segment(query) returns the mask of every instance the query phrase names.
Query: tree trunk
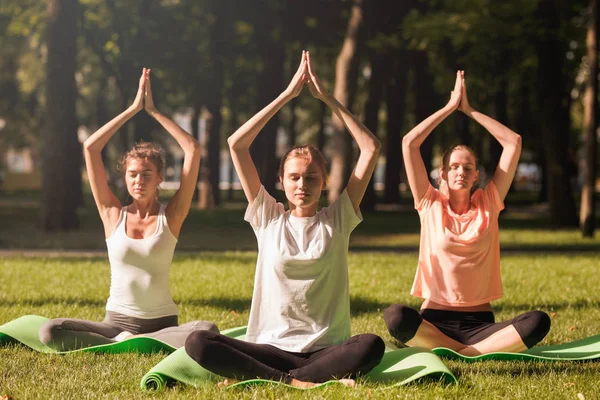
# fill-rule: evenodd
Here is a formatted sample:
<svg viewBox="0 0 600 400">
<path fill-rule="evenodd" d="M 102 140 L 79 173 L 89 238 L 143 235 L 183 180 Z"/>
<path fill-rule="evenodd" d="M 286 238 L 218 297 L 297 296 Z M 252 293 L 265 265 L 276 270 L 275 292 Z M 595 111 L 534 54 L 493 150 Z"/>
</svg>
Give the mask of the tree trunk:
<svg viewBox="0 0 600 400">
<path fill-rule="evenodd" d="M 359 70 L 359 49 L 362 43 L 363 13 L 363 0 L 352 0 L 351 12 L 344 41 L 336 62 L 336 75 L 334 91 L 335 98 L 351 111 L 355 97 Z M 332 118 L 332 151 L 328 200 L 330 204 L 337 198 L 347 184 L 351 172 L 352 154 L 352 141 L 342 121 L 334 114 Z"/>
<path fill-rule="evenodd" d="M 294 97 L 290 102 L 290 120 L 288 128 L 288 147 L 290 148 L 296 145 L 297 136 L 295 127 L 297 119 L 296 114 L 296 110 L 298 102 L 298 97 Z"/>
<path fill-rule="evenodd" d="M 228 176 L 229 188 L 227 194 L 227 200 L 231 202 L 234 198 L 234 193 L 235 169 L 233 165 L 233 162 L 228 151 L 229 157 L 229 165 Z M 238 114 L 237 107 L 231 107 L 230 120 L 231 121 L 229 125 L 237 126 L 239 121 L 238 120 Z"/>
<path fill-rule="evenodd" d="M 370 129 L 375 136 L 379 136 L 378 134 L 379 110 L 381 105 L 383 94 L 383 88 L 387 77 L 386 70 L 386 61 L 389 61 L 389 57 L 385 57 L 383 53 L 372 50 L 370 55 L 371 75 L 369 82 L 369 89 L 367 101 L 365 107 L 365 112 L 364 125 Z M 362 210 L 366 212 L 375 210 L 377 198 L 374 187 L 374 173 L 370 180 L 361 204 Z"/>
<path fill-rule="evenodd" d="M 226 39 L 230 24 L 227 12 L 230 6 L 230 1 L 223 0 L 213 3 L 210 37 L 211 71 L 212 77 L 208 95 L 208 103 L 206 107 L 208 116 L 206 128 L 207 136 L 207 164 L 208 185 L 206 195 L 210 198 L 205 202 L 201 204 L 201 208 L 210 208 L 220 205 L 221 199 L 219 184 L 220 180 L 221 127 L 222 123 L 222 117 L 221 110 L 225 75 L 224 70 L 225 64 L 223 59 L 227 51 L 229 41 Z"/>
<path fill-rule="evenodd" d="M 276 137 L 279 124 L 279 119 L 276 114 L 265 126 L 256 138 L 251 147 L 251 154 L 258 171 L 261 182 L 265 188 L 273 197 L 277 198 L 275 185 L 278 173 L 276 155 Z M 258 84 L 257 103 L 260 108 L 264 107 L 272 101 L 282 92 L 283 88 L 282 82 L 283 78 L 283 66 L 285 54 L 283 44 L 272 42 L 265 46 L 258 46 L 265 49 L 261 53 L 261 57 L 263 61 L 263 68 L 258 75 Z"/>
<path fill-rule="evenodd" d="M 541 115 L 541 127 L 544 134 L 543 144 L 545 151 L 548 195 L 551 223 L 555 228 L 576 226 L 577 218 L 569 175 L 567 171 L 569 142 L 569 91 L 564 78 L 563 70 L 566 51 L 559 35 L 560 21 L 557 6 L 553 0 L 541 0 L 538 6 L 538 15 L 542 30 L 537 39 L 536 47 L 538 56 L 538 82 L 537 86 Z"/>
<path fill-rule="evenodd" d="M 385 179 L 384 203 L 399 203 L 401 199 L 399 188 L 401 180 L 401 173 L 403 165 L 402 148 L 402 131 L 404 119 L 406 114 L 407 69 L 405 60 L 406 56 L 406 52 L 402 52 L 403 56 L 396 61 L 396 65 L 393 71 L 392 78 L 387 80 L 389 81 L 386 92 L 387 116 L 387 130 Z"/>
<path fill-rule="evenodd" d="M 581 195 L 581 201 L 579 225 L 584 237 L 593 237 L 595 229 L 595 185 L 596 177 L 597 145 L 596 132 L 598 124 L 597 102 L 598 90 L 598 33 L 597 29 L 598 17 L 598 9 L 596 0 L 590 0 L 590 20 L 588 24 L 586 43 L 587 47 L 587 58 L 589 70 L 587 85 L 584 98 L 584 126 L 583 133 L 585 145 L 585 164 L 583 172 L 583 183 Z"/>
<path fill-rule="evenodd" d="M 77 138 L 77 123 L 75 111 L 76 88 L 75 81 L 76 59 L 77 15 L 78 0 L 48 0 L 47 48 L 48 52 L 46 70 L 46 123 L 43 142 L 43 161 L 41 199 L 41 219 L 43 228 L 47 231 L 77 229 L 79 225 L 76 209 L 82 199 L 81 182 L 81 147 Z"/>
<path fill-rule="evenodd" d="M 498 89 L 495 93 L 494 98 L 494 115 L 496 120 L 508 126 L 508 115 L 507 111 L 508 105 L 508 100 L 506 90 L 506 82 L 501 82 Z M 488 179 L 491 179 L 499 162 L 503 148 L 499 142 L 489 133 L 487 137 L 489 141 L 489 150 L 486 158 L 485 167 L 485 171 Z"/>
<path fill-rule="evenodd" d="M 437 96 L 433 85 L 434 79 L 431 74 L 426 52 L 424 51 L 418 51 L 414 56 L 415 92 L 415 116 L 417 123 L 427 118 L 432 112 L 432 105 L 438 103 Z M 429 178 L 429 175 L 433 167 L 432 163 L 433 153 L 434 135 L 430 135 L 422 144 L 420 148 L 421 153 Z"/>
<path fill-rule="evenodd" d="M 195 104 L 192 111 L 191 122 L 191 136 L 193 137 L 203 145 L 205 144 L 200 140 L 200 136 L 199 121 L 201 117 L 202 106 L 198 104 Z M 200 192 L 200 187 L 202 186 L 200 183 L 202 178 L 202 169 L 205 162 L 204 158 L 206 151 L 205 147 L 203 146 L 202 157 L 201 159 L 200 172 L 198 175 L 198 180 L 193 196 L 193 202 L 200 202 L 201 193 Z"/>
<path fill-rule="evenodd" d="M 200 166 L 198 182 L 198 202 L 197 204 L 199 209 L 210 209 L 214 208 L 212 188 L 211 186 L 209 177 L 210 173 L 210 168 L 208 165 L 210 156 L 208 148 L 209 146 L 209 130 L 212 123 L 213 116 L 210 112 L 206 111 L 203 116 L 204 126 L 204 134 L 201 143 L 203 150 L 203 155 Z"/>
<path fill-rule="evenodd" d="M 106 79 L 99 79 L 99 89 L 95 101 L 95 130 L 105 125 L 109 120 L 109 116 L 107 108 L 107 102 L 105 94 L 106 92 Z M 102 150 L 101 154 L 102 160 L 106 168 L 107 181 L 115 193 L 117 189 L 117 180 L 120 178 L 116 172 L 114 166 L 111 165 L 108 155 L 108 143 Z"/>
<path fill-rule="evenodd" d="M 147 142 L 152 142 L 152 137 L 151 133 L 154 128 L 156 123 L 150 115 L 144 111 L 135 115 L 133 119 L 133 139 L 136 144 L 142 141 Z"/>
<path fill-rule="evenodd" d="M 320 106 L 319 111 L 319 128 L 317 134 L 317 146 L 320 151 L 324 153 L 325 143 L 325 121 L 327 114 L 327 105 L 323 102 L 319 102 Z"/>
</svg>

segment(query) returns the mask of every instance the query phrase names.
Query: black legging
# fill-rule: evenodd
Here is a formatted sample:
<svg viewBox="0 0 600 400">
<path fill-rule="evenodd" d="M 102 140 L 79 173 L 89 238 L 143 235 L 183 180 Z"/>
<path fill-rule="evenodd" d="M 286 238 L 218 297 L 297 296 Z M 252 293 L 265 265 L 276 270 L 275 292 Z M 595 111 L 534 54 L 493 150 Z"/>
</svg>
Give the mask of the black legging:
<svg viewBox="0 0 600 400">
<path fill-rule="evenodd" d="M 314 352 L 298 353 L 285 351 L 271 345 L 251 343 L 235 339 L 210 331 L 198 331 L 191 334 L 186 340 L 185 349 L 188 355 L 203 367 L 218 375 L 239 380 L 259 378 L 290 383 L 293 378 L 302 381 L 317 383 L 347 377 L 351 377 L 368 372 L 380 362 L 386 349 L 382 338 L 373 334 L 363 334 L 354 336 L 344 343 L 328 347 Z"/>
<path fill-rule="evenodd" d="M 427 320 L 447 336 L 463 344 L 470 345 L 477 343 L 506 327 L 512 325 L 516 330 L 527 347 L 531 348 L 545 337 L 549 330 L 551 322 L 549 316 L 541 311 L 530 311 L 505 322 L 495 323 L 494 313 L 490 311 L 482 312 L 468 312 L 428 309 L 423 309 L 421 313 L 410 307 L 399 304 L 393 304 L 384 311 L 384 317 L 389 333 L 401 342 L 405 343 L 414 337 L 422 321 Z"/>
</svg>

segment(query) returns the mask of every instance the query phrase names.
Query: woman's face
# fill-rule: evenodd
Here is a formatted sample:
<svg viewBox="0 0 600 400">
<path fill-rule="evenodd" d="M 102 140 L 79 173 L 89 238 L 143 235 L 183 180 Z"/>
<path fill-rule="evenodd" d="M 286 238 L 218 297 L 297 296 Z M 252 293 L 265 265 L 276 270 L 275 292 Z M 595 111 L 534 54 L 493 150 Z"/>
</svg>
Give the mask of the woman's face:
<svg viewBox="0 0 600 400">
<path fill-rule="evenodd" d="M 162 182 L 162 177 L 158 172 L 156 166 L 152 161 L 145 159 L 133 158 L 128 161 L 125 173 L 125 180 L 128 192 L 134 200 L 148 200 L 156 197 L 158 185 Z"/>
<path fill-rule="evenodd" d="M 470 191 L 473 186 L 479 177 L 479 173 L 476 167 L 476 160 L 473 154 L 469 151 L 465 149 L 456 149 L 451 153 L 448 165 L 441 171 L 442 175 L 442 179 L 446 180 L 449 189 L 455 191 L 462 190 L 466 190 Z"/>
<path fill-rule="evenodd" d="M 318 203 L 324 184 L 323 174 L 317 163 L 311 162 L 303 157 L 292 157 L 287 160 L 284 165 L 284 174 L 280 179 L 285 192 L 286 197 L 290 204 L 290 209 L 298 208 L 302 209 L 309 215 L 315 215 Z"/>
</svg>

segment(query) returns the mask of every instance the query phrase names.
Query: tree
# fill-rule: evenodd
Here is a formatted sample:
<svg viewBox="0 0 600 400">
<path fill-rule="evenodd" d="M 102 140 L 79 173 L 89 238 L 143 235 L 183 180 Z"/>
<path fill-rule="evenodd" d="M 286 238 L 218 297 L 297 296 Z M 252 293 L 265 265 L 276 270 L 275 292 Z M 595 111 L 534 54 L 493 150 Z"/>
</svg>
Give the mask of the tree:
<svg viewBox="0 0 600 400">
<path fill-rule="evenodd" d="M 283 90 L 283 79 L 285 60 L 285 48 L 282 39 L 282 6 L 276 2 L 259 2 L 260 6 L 256 7 L 255 21 L 257 51 L 261 67 L 257 74 L 256 84 L 257 88 L 256 105 L 260 108 L 264 107 L 276 98 Z M 276 137 L 279 124 L 279 118 L 276 114 L 264 127 L 251 146 L 251 153 L 262 183 L 267 191 L 273 196 L 277 198 L 275 186 L 277 179 L 277 162 L 275 154 Z"/>
<path fill-rule="evenodd" d="M 598 114 L 597 110 L 598 102 L 598 31 L 597 27 L 598 23 L 598 9 L 597 0 L 590 0 L 590 13 L 588 25 L 586 42 L 587 46 L 587 53 L 588 75 L 584 98 L 584 124 L 583 133 L 585 144 L 584 148 L 585 152 L 585 164 L 583 172 L 583 183 L 581 197 L 580 217 L 579 222 L 580 228 L 584 237 L 593 237 L 595 228 L 595 206 L 596 200 L 595 191 L 597 152 L 597 146 L 596 133 L 598 125 Z"/>
<path fill-rule="evenodd" d="M 200 208 L 206 208 L 212 206 L 218 206 L 221 202 L 219 183 L 220 179 L 221 128 L 222 122 L 221 110 L 225 75 L 225 61 L 229 47 L 228 33 L 231 29 L 229 12 L 232 8 L 231 0 L 212 2 L 211 16 L 209 32 L 209 52 L 211 61 L 209 66 L 210 78 L 207 83 L 207 102 L 206 100 L 208 145 L 207 147 L 208 185 L 205 185 L 206 190 L 200 194 Z"/>
<path fill-rule="evenodd" d="M 553 0 L 542 0 L 538 5 L 537 13 L 540 32 L 536 45 L 538 60 L 537 88 L 541 114 L 541 128 L 544 133 L 542 141 L 546 156 L 547 185 L 551 222 L 554 227 L 572 227 L 576 225 L 577 218 L 570 180 L 566 167 L 569 161 L 569 131 L 570 121 L 569 114 L 570 102 L 569 89 L 563 69 L 565 64 L 565 46 L 559 35 L 561 27 L 559 12 L 560 2 Z"/>
<path fill-rule="evenodd" d="M 363 24 L 363 0 L 353 0 L 351 6 L 345 38 L 336 62 L 336 73 L 334 91 L 334 97 L 343 105 L 352 111 L 356 90 L 359 68 L 359 50 L 362 44 Z M 332 152 L 328 199 L 330 204 L 339 196 L 348 181 L 351 171 L 350 167 L 352 160 L 352 142 L 344 127 L 343 121 L 333 114 L 332 119 L 332 127 L 333 131 L 332 138 Z"/>
<path fill-rule="evenodd" d="M 48 0 L 48 13 L 47 42 L 48 52 L 46 69 L 47 73 L 46 100 L 46 123 L 43 144 L 43 163 L 41 205 L 41 215 L 43 228 L 48 231 L 76 229 L 79 225 L 76 210 L 81 200 L 81 147 L 77 138 L 77 122 L 75 112 L 76 87 L 75 82 L 76 57 L 77 17 L 78 0 Z"/>
</svg>

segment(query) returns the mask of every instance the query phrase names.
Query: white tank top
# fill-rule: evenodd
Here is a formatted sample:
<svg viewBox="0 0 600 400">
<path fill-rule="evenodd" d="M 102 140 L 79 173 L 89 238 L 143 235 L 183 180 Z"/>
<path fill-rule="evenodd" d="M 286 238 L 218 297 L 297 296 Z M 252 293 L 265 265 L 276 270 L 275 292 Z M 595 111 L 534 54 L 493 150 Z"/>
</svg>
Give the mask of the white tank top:
<svg viewBox="0 0 600 400">
<path fill-rule="evenodd" d="M 172 298 L 169 287 L 169 271 L 177 241 L 168 226 L 165 214 L 165 206 L 161 204 L 155 232 L 151 235 L 142 239 L 134 239 L 127 236 L 126 229 L 127 207 L 122 208 L 119 219 L 111 236 L 106 240 L 111 271 L 111 278 L 110 295 L 105 309 L 137 318 L 156 318 L 178 314 L 178 310 Z"/>
</svg>

